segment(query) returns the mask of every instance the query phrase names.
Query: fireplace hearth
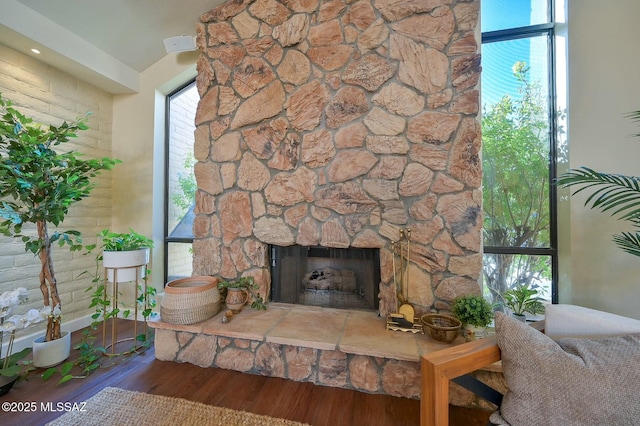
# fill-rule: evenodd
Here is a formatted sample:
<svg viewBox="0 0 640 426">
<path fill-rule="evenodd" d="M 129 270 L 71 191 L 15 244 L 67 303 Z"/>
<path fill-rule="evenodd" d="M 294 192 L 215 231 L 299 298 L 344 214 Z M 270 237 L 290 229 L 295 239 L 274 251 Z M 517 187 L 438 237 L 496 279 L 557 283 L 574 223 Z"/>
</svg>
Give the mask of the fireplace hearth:
<svg viewBox="0 0 640 426">
<path fill-rule="evenodd" d="M 319 247 L 308 247 L 296 245 L 284 247 L 272 245 L 270 250 L 272 285 L 271 300 L 277 302 L 345 309 L 377 310 L 380 279 L 380 258 L 378 249 L 351 248 L 347 249 Z"/>
</svg>

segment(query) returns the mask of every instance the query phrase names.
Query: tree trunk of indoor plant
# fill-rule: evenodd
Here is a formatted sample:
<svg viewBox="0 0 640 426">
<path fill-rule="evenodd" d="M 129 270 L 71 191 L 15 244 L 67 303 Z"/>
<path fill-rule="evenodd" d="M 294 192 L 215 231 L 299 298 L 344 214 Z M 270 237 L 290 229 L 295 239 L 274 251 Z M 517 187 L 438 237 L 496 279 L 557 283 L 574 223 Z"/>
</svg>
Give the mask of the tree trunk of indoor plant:
<svg viewBox="0 0 640 426">
<path fill-rule="evenodd" d="M 53 310 L 56 306 L 61 307 L 60 299 L 58 294 L 57 285 L 51 254 L 51 242 L 48 233 L 47 223 L 43 221 L 37 221 L 37 227 L 38 235 L 42 243 L 42 247 L 40 248 L 39 255 L 41 262 L 41 271 L 39 276 L 40 280 L 40 289 L 42 293 L 45 307 L 47 306 L 51 307 L 52 311 L 47 320 L 47 330 L 45 336 L 45 341 L 57 340 L 61 337 L 60 323 L 59 318 L 53 314 Z"/>
</svg>

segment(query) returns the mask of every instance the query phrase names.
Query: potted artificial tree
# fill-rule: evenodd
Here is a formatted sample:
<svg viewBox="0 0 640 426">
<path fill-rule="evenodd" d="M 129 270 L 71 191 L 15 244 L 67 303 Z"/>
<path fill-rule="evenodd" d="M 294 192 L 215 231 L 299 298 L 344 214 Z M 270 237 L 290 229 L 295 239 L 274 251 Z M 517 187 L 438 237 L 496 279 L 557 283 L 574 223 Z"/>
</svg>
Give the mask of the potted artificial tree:
<svg viewBox="0 0 640 426">
<path fill-rule="evenodd" d="M 486 328 L 491 322 L 494 316 L 493 309 L 490 303 L 480 295 L 467 295 L 454 299 L 452 307 L 452 314 L 462 322 L 465 327 L 464 336 L 469 340 L 486 336 Z"/>
<path fill-rule="evenodd" d="M 111 158 L 85 159 L 76 151 L 61 152 L 61 148 L 80 131 L 88 129 L 85 117 L 69 123 L 64 122 L 59 126 L 38 124 L 12 107 L 11 102 L 2 98 L 0 93 L 0 197 L 0 234 L 21 239 L 25 244 L 25 250 L 39 257 L 41 263 L 40 286 L 44 304 L 43 314 L 47 319 L 46 335 L 34 341 L 33 357 L 35 366 L 45 367 L 57 364 L 68 357 L 70 350 L 70 334 L 61 332 L 61 304 L 52 256 L 52 245 L 57 244 L 73 251 L 82 250 L 81 232 L 74 230 L 57 230 L 50 232 L 50 225 L 56 227 L 63 222 L 71 206 L 89 195 L 94 186 L 91 180 L 103 170 L 109 170 L 120 161 Z M 35 226 L 35 233 L 29 228 L 30 224 Z"/>
<path fill-rule="evenodd" d="M 524 286 L 518 286 L 504 292 L 501 296 L 506 307 L 510 309 L 514 317 L 522 322 L 526 322 L 526 318 L 525 313 L 530 313 L 534 315 L 545 313 L 545 307 L 543 303 L 544 299 L 538 297 L 538 290 Z"/>
</svg>

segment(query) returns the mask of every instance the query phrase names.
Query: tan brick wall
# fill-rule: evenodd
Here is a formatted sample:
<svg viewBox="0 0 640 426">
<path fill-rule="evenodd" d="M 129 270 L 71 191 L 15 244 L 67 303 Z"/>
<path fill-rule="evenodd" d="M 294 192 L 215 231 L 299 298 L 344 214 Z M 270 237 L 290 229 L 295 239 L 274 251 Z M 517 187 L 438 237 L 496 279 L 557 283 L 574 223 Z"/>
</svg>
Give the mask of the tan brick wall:
<svg viewBox="0 0 640 426">
<path fill-rule="evenodd" d="M 5 98 L 11 100 L 18 110 L 40 122 L 57 125 L 91 112 L 88 122 L 90 129 L 81 133 L 80 137 L 69 144 L 69 148 L 77 150 L 91 157 L 111 156 L 113 104 L 112 95 L 33 58 L 0 44 L 0 90 Z M 53 256 L 65 321 L 88 315 L 89 293 L 84 291 L 91 283 L 91 278 L 77 278 L 83 271 L 96 269 L 93 257 L 55 247 Z M 42 296 L 38 288 L 39 260 L 29 253 L 25 253 L 23 243 L 12 238 L 0 237 L 0 293 L 18 287 L 26 287 L 30 292 L 30 302 L 20 307 L 20 311 L 42 307 Z M 106 172 L 96 180 L 97 186 L 90 197 L 72 207 L 62 227 L 76 229 L 83 233 L 85 243 L 95 242 L 95 235 L 101 230 L 110 226 L 112 197 L 110 172 Z"/>
</svg>

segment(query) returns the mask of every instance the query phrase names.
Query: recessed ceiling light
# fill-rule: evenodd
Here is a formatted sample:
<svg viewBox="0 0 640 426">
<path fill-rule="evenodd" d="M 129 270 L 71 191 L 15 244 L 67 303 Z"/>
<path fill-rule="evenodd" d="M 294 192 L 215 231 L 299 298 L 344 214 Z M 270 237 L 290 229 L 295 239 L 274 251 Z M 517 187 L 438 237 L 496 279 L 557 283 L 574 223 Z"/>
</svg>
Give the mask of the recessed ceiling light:
<svg viewBox="0 0 640 426">
<path fill-rule="evenodd" d="M 40 54 L 41 53 L 38 49 L 34 48 L 32 48 L 31 51 L 36 54 Z"/>
</svg>

